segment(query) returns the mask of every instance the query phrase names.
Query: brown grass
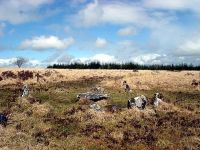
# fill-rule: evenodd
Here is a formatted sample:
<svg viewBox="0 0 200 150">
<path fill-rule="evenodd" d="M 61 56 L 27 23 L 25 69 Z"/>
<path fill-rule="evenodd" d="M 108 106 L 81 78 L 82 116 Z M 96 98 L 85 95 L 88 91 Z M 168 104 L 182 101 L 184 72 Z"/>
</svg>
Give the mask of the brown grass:
<svg viewBox="0 0 200 150">
<path fill-rule="evenodd" d="M 67 81 L 74 81 L 86 78 L 91 78 L 91 79 L 96 77 L 96 79 L 101 78 L 102 78 L 106 79 L 102 81 L 101 84 L 102 85 L 110 87 L 121 87 L 123 81 L 126 80 L 131 87 L 131 88 L 136 89 L 143 89 L 147 90 L 152 89 L 162 89 L 172 91 L 179 91 L 179 90 L 183 91 L 193 90 L 192 86 L 191 85 L 193 79 L 200 81 L 200 72 L 196 71 L 183 71 L 179 72 L 165 71 L 143 71 L 141 70 L 137 72 L 134 72 L 130 70 L 84 70 L 54 69 L 31 69 L 35 74 L 39 71 L 39 74 L 43 75 L 47 82 L 57 82 L 58 80 Z M 11 84 L 16 83 L 17 79 L 16 80 L 12 79 L 7 79 L 9 80 L 5 80 L 1 81 L 1 85 Z M 23 70 L 21 69 L 2 69 L 1 67 L 0 71 L 0 75 L 3 71 L 6 71 L 10 70 L 16 74 L 17 72 Z M 29 80 L 24 83 L 36 83 L 36 78 L 32 79 L 34 80 Z M 51 75 L 49 76 L 45 76 L 44 74 L 49 72 Z M 41 80 L 42 83 L 47 83 L 42 80 L 41 78 Z M 199 88 L 194 89 L 199 91 Z M 31 70 L 29 69 L 22 69 L 25 70 Z"/>
<path fill-rule="evenodd" d="M 10 111 L 12 114 L 10 120 L 10 124 L 5 128 L 0 128 L 0 149 L 11 149 L 15 150 L 28 149 L 67 149 L 71 150 L 78 149 L 84 150 L 89 149 L 93 150 L 122 149 L 153 149 L 157 150 L 164 149 L 193 149 L 195 150 L 200 148 L 200 110 L 200 100 L 200 86 L 192 87 L 191 84 L 193 79 L 200 81 L 200 72 L 196 71 L 183 71 L 179 72 L 165 71 L 142 71 L 134 72 L 131 70 L 75 70 L 33 69 L 15 69 L 1 68 L 0 73 L 7 71 L 11 71 L 17 75 L 19 71 L 26 70 L 33 72 L 33 79 L 23 80 L 18 78 L 4 78 L 0 82 L 0 111 Z M 133 109 L 129 109 L 125 108 L 128 98 L 143 94 L 150 99 L 156 91 L 164 93 L 164 102 L 159 107 L 155 108 L 149 104 L 145 110 Z M 89 108 L 90 101 L 76 102 L 76 95 L 81 92 L 87 92 L 96 86 L 102 86 L 111 98 L 97 102 L 102 108 L 102 111 L 97 112 Z M 21 98 L 20 89 L 25 82 L 30 85 L 30 96 Z M 125 79 L 133 90 L 132 93 L 125 93 L 122 88 L 122 84 Z M 108 111 L 107 106 L 116 105 L 120 109 L 116 112 Z M 36 76 L 37 72 L 41 76 L 38 83 Z"/>
</svg>

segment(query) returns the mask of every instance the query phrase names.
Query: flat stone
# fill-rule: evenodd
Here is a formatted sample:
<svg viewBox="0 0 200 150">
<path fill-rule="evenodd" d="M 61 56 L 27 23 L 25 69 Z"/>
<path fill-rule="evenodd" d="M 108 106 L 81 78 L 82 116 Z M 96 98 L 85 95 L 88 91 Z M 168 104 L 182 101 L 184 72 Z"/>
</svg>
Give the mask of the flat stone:
<svg viewBox="0 0 200 150">
<path fill-rule="evenodd" d="M 108 95 L 107 94 L 97 93 L 92 92 L 88 92 L 86 93 L 81 93 L 77 95 L 77 98 L 80 99 L 86 99 L 94 101 L 102 100 L 103 99 L 107 99 L 108 97 Z"/>
<path fill-rule="evenodd" d="M 95 104 L 91 104 L 90 107 L 92 109 L 95 111 L 101 111 L 101 108 L 98 104 L 94 103 Z"/>
</svg>

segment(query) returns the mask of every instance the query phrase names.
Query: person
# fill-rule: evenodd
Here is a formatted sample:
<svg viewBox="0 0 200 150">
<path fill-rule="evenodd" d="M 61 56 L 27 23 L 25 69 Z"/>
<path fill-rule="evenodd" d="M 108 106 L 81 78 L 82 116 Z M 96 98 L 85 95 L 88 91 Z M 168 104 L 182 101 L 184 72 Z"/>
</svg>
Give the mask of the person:
<svg viewBox="0 0 200 150">
<path fill-rule="evenodd" d="M 8 119 L 8 118 L 5 114 L 1 113 L 0 114 L 0 124 L 1 124 L 5 127 L 6 127 Z"/>
<path fill-rule="evenodd" d="M 37 79 L 37 82 L 39 82 L 39 81 L 40 76 L 38 72 L 36 75 Z"/>
</svg>

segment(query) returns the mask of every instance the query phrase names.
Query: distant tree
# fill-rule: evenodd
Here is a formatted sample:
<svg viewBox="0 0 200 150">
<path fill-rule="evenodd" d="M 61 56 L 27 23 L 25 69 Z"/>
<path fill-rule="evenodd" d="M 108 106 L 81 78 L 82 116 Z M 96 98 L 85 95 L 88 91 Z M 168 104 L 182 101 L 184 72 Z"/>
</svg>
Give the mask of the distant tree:
<svg viewBox="0 0 200 150">
<path fill-rule="evenodd" d="M 53 64 L 52 66 L 48 66 L 47 68 L 68 69 L 124 69 L 129 70 L 133 69 L 133 70 L 137 69 L 144 70 L 168 70 L 173 71 L 190 70 L 200 70 L 200 65 L 195 66 L 191 64 L 190 65 L 186 64 L 174 64 L 168 65 L 158 64 L 144 65 L 136 64 L 133 62 L 128 62 L 120 64 L 121 63 L 102 63 L 98 62 L 82 63 L 74 62 L 76 63 L 66 64 Z"/>
<path fill-rule="evenodd" d="M 17 67 L 22 68 L 20 67 L 28 62 L 28 61 L 29 60 L 23 57 L 18 57 L 13 63 L 13 64 L 19 66 Z"/>
</svg>

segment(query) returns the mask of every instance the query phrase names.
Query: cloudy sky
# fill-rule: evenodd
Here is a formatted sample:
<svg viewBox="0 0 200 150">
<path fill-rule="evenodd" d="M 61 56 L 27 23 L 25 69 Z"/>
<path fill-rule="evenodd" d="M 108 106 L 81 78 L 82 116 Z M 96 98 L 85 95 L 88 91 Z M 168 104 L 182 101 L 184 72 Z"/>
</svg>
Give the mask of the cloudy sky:
<svg viewBox="0 0 200 150">
<path fill-rule="evenodd" d="M 28 58 L 30 60 L 28 65 L 33 66 L 44 66 L 55 63 L 86 62 L 94 61 L 107 62 L 125 62 L 130 61 L 141 64 L 160 64 L 183 63 L 191 63 L 196 65 L 200 64 L 200 0 L 137 0 L 97 0 L 0 0 L 0 66 L 9 66 L 16 57 L 20 56 Z"/>
</svg>

